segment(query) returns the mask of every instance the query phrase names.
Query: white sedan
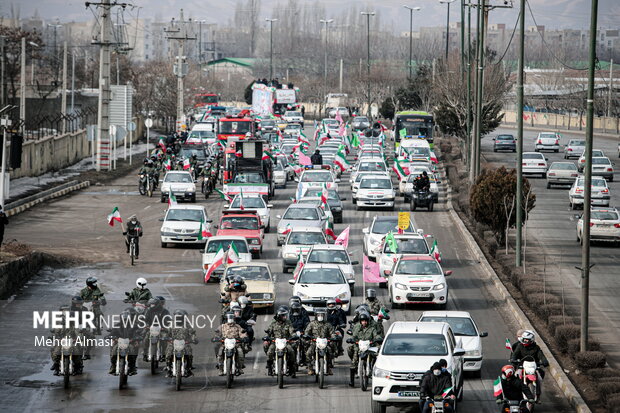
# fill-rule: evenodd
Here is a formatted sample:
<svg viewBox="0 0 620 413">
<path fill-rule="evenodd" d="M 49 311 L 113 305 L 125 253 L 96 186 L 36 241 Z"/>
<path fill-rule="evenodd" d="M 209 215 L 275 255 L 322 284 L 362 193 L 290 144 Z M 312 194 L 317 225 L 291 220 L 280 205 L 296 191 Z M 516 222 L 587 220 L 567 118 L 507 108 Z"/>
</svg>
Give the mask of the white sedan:
<svg viewBox="0 0 620 413">
<path fill-rule="evenodd" d="M 590 241 L 597 241 L 612 242 L 616 244 L 620 243 L 620 214 L 616 208 L 592 208 L 591 213 Z M 577 240 L 583 243 L 583 218 L 580 217 L 577 224 Z"/>
<path fill-rule="evenodd" d="M 160 199 L 162 203 L 167 201 L 171 191 L 177 200 L 188 200 L 192 202 L 196 202 L 196 186 L 191 174 L 186 171 L 168 171 L 163 180 L 160 187 L 161 194 Z"/>
<path fill-rule="evenodd" d="M 202 224 L 205 230 L 208 230 L 212 221 L 208 216 L 204 206 L 200 205 L 173 205 L 167 211 L 165 217 L 161 220 L 163 221 L 160 232 L 161 247 L 166 248 L 168 243 L 185 244 L 198 244 L 205 245 L 206 239 L 200 233 Z"/>
<path fill-rule="evenodd" d="M 266 233 L 270 232 L 270 214 L 272 206 L 274 205 L 266 203 L 263 197 L 259 194 L 253 193 L 243 195 L 243 201 L 239 195 L 236 195 L 231 203 L 224 206 L 229 210 L 240 210 L 242 205 L 244 209 L 256 210 L 261 219 L 261 223 L 265 226 L 264 231 Z"/>
<path fill-rule="evenodd" d="M 330 170 L 324 169 L 309 169 L 303 171 L 299 179 L 295 179 L 298 183 L 298 188 L 296 193 L 303 193 L 310 188 L 314 188 L 320 191 L 325 184 L 329 190 L 330 189 L 338 190 L 338 183 L 340 180 L 335 178 L 334 174 Z"/>
<path fill-rule="evenodd" d="M 465 350 L 463 371 L 471 371 L 476 377 L 480 377 L 483 358 L 482 343 L 481 337 L 488 337 L 488 332 L 480 332 L 470 313 L 462 311 L 425 311 L 420 315 L 419 322 L 445 322 L 449 324 L 455 336 L 461 339 L 461 347 Z"/>
<path fill-rule="evenodd" d="M 354 265 L 358 265 L 359 261 L 351 261 L 348 251 L 341 245 L 330 244 L 332 245 L 316 245 L 311 248 L 306 257 L 305 264 L 337 264 L 345 276 L 350 283 L 352 294 L 354 290 L 355 276 Z"/>
<path fill-rule="evenodd" d="M 546 178 L 547 170 L 547 160 L 542 153 L 534 152 L 524 152 L 522 156 L 522 168 L 523 174 L 540 174 L 542 178 Z"/>
<path fill-rule="evenodd" d="M 439 306 L 442 310 L 446 308 L 448 300 L 448 286 L 445 277 L 451 275 L 451 271 L 444 272 L 439 264 L 434 258 L 429 256 L 409 255 L 404 255 L 395 263 L 393 271 L 388 270 L 387 274 L 389 277 L 388 286 L 389 292 L 388 296 L 393 308 L 397 308 L 402 305 L 411 304 L 434 304 Z"/>
<path fill-rule="evenodd" d="M 349 314 L 350 310 L 351 293 L 349 284 L 351 284 L 353 280 L 347 280 L 337 264 L 306 264 L 302 269 L 295 279 L 290 279 L 289 284 L 293 285 L 293 295 L 300 297 L 303 307 L 309 312 L 314 312 L 314 308 L 326 308 L 328 299 L 334 299 L 340 302 L 343 310 Z"/>
<path fill-rule="evenodd" d="M 313 227 L 301 228 L 297 227 L 288 234 L 284 244 L 282 247 L 282 271 L 286 273 L 297 265 L 299 260 L 304 258 L 309 252 L 314 245 L 321 244 L 327 244 L 327 240 L 321 228 Z"/>
<path fill-rule="evenodd" d="M 370 226 L 363 229 L 364 237 L 364 251 L 365 253 L 371 261 L 375 261 L 377 256 L 377 248 L 381 244 L 382 240 L 388 232 L 398 233 L 398 215 L 389 215 L 387 216 L 375 216 Z M 405 233 L 412 233 L 416 232 L 413 224 L 410 220 L 409 227 L 404 230 Z"/>
<path fill-rule="evenodd" d="M 592 177 L 591 194 L 591 204 L 594 206 L 603 206 L 608 207 L 610 203 L 610 191 L 606 180 L 601 177 Z M 571 209 L 575 209 L 579 206 L 583 206 L 584 202 L 584 177 L 582 176 L 576 178 L 569 192 L 569 200 Z"/>
</svg>

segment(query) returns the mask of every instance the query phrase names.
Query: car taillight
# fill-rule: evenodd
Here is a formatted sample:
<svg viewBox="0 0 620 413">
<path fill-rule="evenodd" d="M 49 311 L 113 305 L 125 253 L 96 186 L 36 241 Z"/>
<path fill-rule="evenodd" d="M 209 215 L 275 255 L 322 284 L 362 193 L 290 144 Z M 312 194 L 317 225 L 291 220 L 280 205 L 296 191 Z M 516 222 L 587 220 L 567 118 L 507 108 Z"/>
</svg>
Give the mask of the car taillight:
<svg viewBox="0 0 620 413">
<path fill-rule="evenodd" d="M 579 175 L 577 173 L 573 173 L 572 172 L 571 177 L 576 177 Z"/>
<path fill-rule="evenodd" d="M 581 188 L 576 188 L 576 192 L 578 193 L 583 192 L 583 189 Z"/>
<path fill-rule="evenodd" d="M 608 193 L 609 191 L 607 188 L 605 189 L 603 189 L 599 192 L 604 193 Z"/>
<path fill-rule="evenodd" d="M 522 163 L 523 166 L 526 166 L 526 163 Z"/>
<path fill-rule="evenodd" d="M 617 223 L 615 224 L 614 225 L 615 228 L 620 228 L 620 223 Z"/>
<path fill-rule="evenodd" d="M 545 163 L 538 163 L 538 166 L 545 166 Z"/>
<path fill-rule="evenodd" d="M 607 168 L 608 173 L 609 172 L 613 172 L 613 169 L 611 168 Z"/>
<path fill-rule="evenodd" d="M 592 227 L 596 224 L 592 222 L 591 222 L 590 225 L 590 227 Z"/>
<path fill-rule="evenodd" d="M 557 174 L 555 173 L 552 172 L 548 173 L 548 176 L 554 176 Z"/>
<path fill-rule="evenodd" d="M 567 151 L 573 151 L 573 149 L 572 148 L 568 148 Z"/>
</svg>

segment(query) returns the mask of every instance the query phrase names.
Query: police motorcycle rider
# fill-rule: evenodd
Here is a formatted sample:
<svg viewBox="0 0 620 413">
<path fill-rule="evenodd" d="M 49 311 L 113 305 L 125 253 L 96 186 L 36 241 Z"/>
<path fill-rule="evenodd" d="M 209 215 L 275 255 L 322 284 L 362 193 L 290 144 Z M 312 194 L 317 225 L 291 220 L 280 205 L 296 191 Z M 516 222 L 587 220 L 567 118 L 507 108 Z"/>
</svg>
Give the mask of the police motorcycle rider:
<svg viewBox="0 0 620 413">
<path fill-rule="evenodd" d="M 145 335 L 143 342 L 143 361 L 147 362 L 149 361 L 148 356 L 150 344 L 150 326 L 157 326 L 161 327 L 161 336 L 163 337 L 166 329 L 165 328 L 170 320 L 170 312 L 164 306 L 164 302 L 161 301 L 159 297 L 151 297 L 147 302 L 147 307 L 144 313 Z"/>
<path fill-rule="evenodd" d="M 152 293 L 147 287 L 147 280 L 141 277 L 136 280 L 136 287 L 130 292 L 125 293 L 127 297 L 123 302 L 128 303 L 138 304 L 144 308 L 146 306 L 149 299 L 152 298 Z"/>
<path fill-rule="evenodd" d="M 242 344 L 246 344 L 249 340 L 246 332 L 243 327 L 236 322 L 236 318 L 232 312 L 228 312 L 226 315 L 226 322 L 220 325 L 216 330 L 216 335 L 222 339 L 231 339 L 240 340 Z M 244 352 L 239 342 L 236 346 L 237 360 L 237 373 L 242 374 L 245 367 L 244 360 Z M 220 345 L 217 352 L 219 375 L 224 376 L 224 346 Z"/>
<path fill-rule="evenodd" d="M 95 322 L 96 330 L 94 333 L 97 335 L 101 334 L 100 321 L 103 314 L 101 307 L 107 304 L 104 294 L 97 285 L 98 278 L 91 276 L 86 279 L 86 287 L 81 290 L 79 294 L 85 303 L 91 303 L 91 310 L 95 316 Z"/>
<path fill-rule="evenodd" d="M 50 330 L 52 340 L 54 344 L 50 348 L 52 363 L 50 370 L 52 370 L 56 376 L 60 375 L 60 368 L 62 345 L 62 340 L 70 338 L 75 341 L 78 337 L 79 333 L 73 325 L 65 326 L 66 314 L 69 310 L 69 306 L 64 305 L 58 309 L 62 313 L 60 317 L 60 325 L 63 327 L 55 328 Z M 82 357 L 78 356 L 73 356 L 74 370 L 74 375 L 82 374 L 83 368 L 83 364 Z"/>
<path fill-rule="evenodd" d="M 336 343 L 329 343 L 335 348 L 334 357 L 335 358 L 345 353 L 342 346 L 342 338 L 344 333 L 344 329 L 347 323 L 345 311 L 337 305 L 337 300 L 331 298 L 326 301 L 327 309 L 327 322 L 333 326 L 340 338 Z"/>
<path fill-rule="evenodd" d="M 110 333 L 108 337 L 113 337 L 114 341 L 110 351 L 110 364 L 109 374 L 117 374 L 116 369 L 118 342 L 118 338 L 125 338 L 130 339 L 128 351 L 128 374 L 133 375 L 137 374 L 137 369 L 136 365 L 139 349 L 139 342 L 142 338 L 143 329 L 140 328 L 136 310 L 131 307 L 120 313 L 120 318 L 112 329 L 108 330 Z"/>
<path fill-rule="evenodd" d="M 310 319 L 307 311 L 303 307 L 301 303 L 301 298 L 294 296 L 289 299 L 290 313 L 289 318 L 297 335 L 300 336 L 305 332 L 306 328 L 310 323 Z M 292 343 L 294 350 L 297 351 L 297 346 L 302 346 L 301 360 L 300 365 L 306 365 L 306 353 L 303 348 L 306 347 L 304 340 L 300 340 Z"/>
<path fill-rule="evenodd" d="M 335 334 L 335 330 L 333 326 L 326 321 L 326 310 L 318 307 L 315 311 L 315 320 L 314 320 L 308 324 L 305 330 L 305 336 L 310 339 L 323 338 L 331 339 Z M 310 341 L 306 353 L 306 357 L 308 369 L 308 375 L 313 375 L 317 372 L 314 371 L 314 360 L 316 349 L 316 344 L 314 341 Z M 326 375 L 332 375 L 333 361 L 332 346 L 326 346 L 327 363 L 328 362 Z"/>
<path fill-rule="evenodd" d="M 507 405 L 506 401 L 521 401 L 525 398 L 531 404 L 535 403 L 534 396 L 529 388 L 517 374 L 513 365 L 506 365 L 502 367 L 500 379 L 502 392 L 496 396 L 496 402 L 500 408 L 500 413 L 505 411 Z M 529 410 L 527 406 L 520 406 L 526 411 L 524 412 L 529 413 Z"/>
<path fill-rule="evenodd" d="M 383 336 L 377 329 L 376 325 L 371 324 L 372 317 L 366 310 L 360 310 L 357 316 L 359 321 L 353 326 L 351 339 L 347 340 L 350 344 L 347 349 L 347 353 L 351 361 L 349 386 L 354 387 L 354 381 L 358 370 L 359 356 L 359 347 L 357 342 L 361 340 L 367 340 L 373 343 L 377 343 L 383 340 Z"/>
<path fill-rule="evenodd" d="M 198 341 L 196 337 L 196 332 L 189 323 L 187 311 L 179 309 L 174 311 L 172 323 L 168 331 L 168 344 L 166 349 L 167 377 L 173 377 L 172 367 L 172 363 L 174 355 L 174 340 L 184 340 L 186 344 L 185 347 L 185 352 L 187 360 L 186 370 L 183 375 L 188 377 L 193 375 L 191 370 L 194 368 L 193 363 L 193 354 L 191 344 L 198 344 Z"/>
<path fill-rule="evenodd" d="M 267 338 L 272 339 L 279 338 L 290 339 L 296 336 L 294 329 L 289 319 L 289 309 L 285 306 L 280 306 L 275 314 L 274 319 L 265 331 L 267 334 Z M 276 351 L 275 342 L 265 340 L 263 343 L 263 348 L 267 357 L 267 368 L 269 376 L 273 375 L 273 365 Z M 295 359 L 292 347 L 289 342 L 286 347 L 286 354 L 288 359 L 287 364 L 289 367 L 290 376 L 295 379 L 296 375 Z"/>
<path fill-rule="evenodd" d="M 518 364 L 526 357 L 532 357 L 536 363 L 537 369 L 537 374 L 539 378 L 536 388 L 536 396 L 539 401 L 542 390 L 542 379 L 544 379 L 545 373 L 542 367 L 548 367 L 549 363 L 540 347 L 535 343 L 535 333 L 530 330 L 524 330 L 520 337 L 519 343 L 517 343 L 513 350 L 510 358 L 515 368 L 519 368 Z"/>
</svg>

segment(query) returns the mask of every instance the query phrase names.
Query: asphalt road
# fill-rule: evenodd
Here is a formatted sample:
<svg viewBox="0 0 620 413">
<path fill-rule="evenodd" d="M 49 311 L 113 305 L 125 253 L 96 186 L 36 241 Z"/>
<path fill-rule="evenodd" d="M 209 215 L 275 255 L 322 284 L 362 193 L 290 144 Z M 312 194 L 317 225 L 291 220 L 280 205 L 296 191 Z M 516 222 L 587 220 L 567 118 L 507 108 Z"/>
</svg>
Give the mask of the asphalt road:
<svg viewBox="0 0 620 413">
<path fill-rule="evenodd" d="M 581 267 L 581 247 L 576 237 L 576 229 L 577 221 L 574 216 L 583 212 L 569 209 L 568 187 L 554 186 L 550 189 L 546 189 L 546 180 L 538 176 L 530 177 L 537 198 L 536 207 L 532 210 L 528 222 L 527 237 L 541 246 L 541 250 L 529 249 L 530 254 L 544 254 L 550 269 L 548 275 L 557 288 L 561 277 L 566 296 L 571 304 L 576 305 L 580 304 L 581 272 L 574 267 Z M 607 243 L 591 243 L 591 263 L 596 265 L 591 269 L 590 284 L 590 310 L 591 334 L 601 342 L 604 350 L 608 355 L 608 363 L 614 367 L 620 367 L 620 350 L 617 345 L 620 322 L 620 286 L 617 281 L 620 276 L 620 253 L 618 247 Z M 593 149 L 602 149 L 615 165 L 614 182 L 608 182 L 611 196 L 610 206 L 620 207 L 620 183 L 618 183 L 620 165 L 617 147 L 619 140 L 595 135 Z M 494 164 L 514 168 L 516 156 L 512 153 L 494 153 L 491 138 L 487 137 L 482 140 L 483 159 Z M 533 151 L 537 132 L 528 130 L 524 132 L 524 151 Z M 584 134 L 579 134 L 560 131 L 562 145 L 574 138 L 584 138 Z M 544 152 L 549 164 L 555 161 L 564 161 L 562 149 L 559 153 Z M 496 133 L 513 133 L 516 137 L 516 129 L 502 128 Z"/>
<path fill-rule="evenodd" d="M 198 330 L 200 343 L 194 347 L 196 369 L 194 378 L 184 380 L 183 391 L 176 392 L 171 381 L 160 374 L 152 377 L 144 362 L 139 361 L 140 373 L 129 378 L 129 387 L 121 392 L 117 388 L 118 378 L 107 374 L 109 363 L 107 348 L 96 349 L 94 358 L 86 363 L 84 375 L 73 378 L 71 390 L 64 390 L 60 379 L 51 374 L 48 349 L 33 346 L 34 336 L 46 333 L 31 328 L 33 309 L 54 309 L 69 302 L 70 297 L 80 288 L 88 275 L 96 275 L 111 302 L 104 311 L 111 314 L 124 308 L 119 301 L 140 276 L 146 277 L 154 294 L 166 296 L 169 309 L 183 308 L 192 313 L 219 316 L 218 285 L 202 283 L 199 249 L 160 248 L 158 219 L 163 216 L 165 205 L 156 197 L 149 199 L 138 194 L 136 188 L 137 176 L 126 176 L 109 186 L 92 187 L 73 196 L 40 206 L 13 218 L 7 230 L 6 239 L 16 238 L 47 251 L 81 256 L 98 263 L 77 268 L 46 269 L 38 275 L 13 299 L 4 303 L 0 316 L 0 328 L 4 333 L 0 342 L 0 404 L 8 411 L 124 411 L 241 412 L 245 411 L 370 412 L 370 393 L 348 388 L 348 357 L 337 359 L 333 376 L 326 378 L 327 388 L 320 390 L 312 378 L 300 373 L 297 379 L 286 378 L 285 389 L 277 389 L 275 379 L 265 375 L 265 358 L 260 343 L 255 343 L 253 352 L 246 359 L 246 374 L 236 380 L 232 389 L 225 389 L 224 379 L 216 375 L 211 327 Z M 436 236 L 443 255 L 443 267 L 455 271 L 448 281 L 450 292 L 449 308 L 470 311 L 481 330 L 490 332 L 483 340 L 485 360 L 481 379 L 466 377 L 464 402 L 458 406 L 461 412 L 497 412 L 492 392 L 492 382 L 509 357 L 503 343 L 507 337 L 513 339 L 516 328 L 495 299 L 480 265 L 446 210 L 445 197 L 442 193 L 442 201 L 433 212 L 416 212 L 414 218 L 417 226 Z M 129 267 L 119 227 L 108 227 L 105 217 L 117 205 L 124 218 L 135 212 L 145 226 L 145 235 L 141 242 L 141 255 L 137 266 Z M 350 250 L 361 263 L 362 239 L 361 229 L 371 222 L 373 216 L 395 214 L 389 211 L 355 211 L 350 200 L 350 191 L 345 176 L 341 185 L 343 195 L 347 197 L 344 224 L 336 224 L 335 233 L 351 226 Z M 277 276 L 277 302 L 285 303 L 292 292 L 287 275 L 281 274 L 279 252 L 274 233 L 267 234 L 263 260 L 267 261 Z M 556 387 L 547 379 L 540 411 L 571 411 Z M 272 215 L 281 214 L 294 192 L 294 183 L 289 183 L 286 189 L 277 190 Z M 416 320 L 422 310 L 432 309 L 424 306 L 391 311 L 392 320 Z M 198 201 L 206 206 L 211 217 L 217 218 L 224 201 L 213 198 Z M 258 338 L 272 317 L 261 313 L 256 328 Z M 361 266 L 357 266 L 356 303 L 360 303 L 362 291 Z M 385 303 L 386 289 L 377 289 Z M 396 209 L 405 207 L 400 198 Z"/>
</svg>

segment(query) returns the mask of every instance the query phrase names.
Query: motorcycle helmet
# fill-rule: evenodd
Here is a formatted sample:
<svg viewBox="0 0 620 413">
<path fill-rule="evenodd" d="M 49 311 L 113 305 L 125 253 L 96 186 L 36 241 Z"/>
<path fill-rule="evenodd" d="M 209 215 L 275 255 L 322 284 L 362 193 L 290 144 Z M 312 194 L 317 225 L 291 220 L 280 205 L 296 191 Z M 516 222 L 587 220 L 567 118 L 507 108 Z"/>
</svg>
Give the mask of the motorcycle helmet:
<svg viewBox="0 0 620 413">
<path fill-rule="evenodd" d="M 280 306 L 277 311 L 276 318 L 277 316 L 277 320 L 284 321 L 286 321 L 287 320 L 289 315 L 289 311 L 287 307 L 285 306 Z"/>
<path fill-rule="evenodd" d="M 300 302 L 295 301 L 290 305 L 291 311 L 294 314 L 299 314 L 301 311 L 302 306 Z"/>
<path fill-rule="evenodd" d="M 166 301 L 164 297 L 162 296 L 156 296 L 156 297 L 158 300 L 159 305 L 162 307 L 164 306 Z"/>
<path fill-rule="evenodd" d="M 517 332 L 517 340 L 522 343 L 522 338 L 523 332 L 526 330 L 522 329 L 519 329 Z"/>
<path fill-rule="evenodd" d="M 521 341 L 524 346 L 528 346 L 534 344 L 535 342 L 535 335 L 533 331 L 529 330 L 525 330 L 522 335 L 521 337 Z"/>
<path fill-rule="evenodd" d="M 234 288 L 236 288 L 240 287 L 243 283 L 243 279 L 240 275 L 236 275 L 233 279 L 233 280 L 232 284 Z"/>
<path fill-rule="evenodd" d="M 148 163 L 148 166 L 152 166 L 154 165 L 154 161 L 151 159 L 149 159 L 147 163 Z"/>
<path fill-rule="evenodd" d="M 167 155 L 168 154 L 172 154 L 172 148 L 168 147 L 166 150 Z"/>
<path fill-rule="evenodd" d="M 360 312 L 359 315 L 359 320 L 360 322 L 365 320 L 365 321 L 369 322 L 370 320 L 370 314 L 366 312 Z"/>
<path fill-rule="evenodd" d="M 231 324 L 235 323 L 235 317 L 234 313 L 229 311 L 229 312 L 226 313 L 226 322 L 227 324 Z"/>
<path fill-rule="evenodd" d="M 136 286 L 141 289 L 142 289 L 146 288 L 147 282 L 148 281 L 144 278 L 141 277 L 136 280 Z"/>
<path fill-rule="evenodd" d="M 143 165 L 147 165 L 149 160 L 149 158 L 145 158 L 143 162 L 145 164 Z"/>
<path fill-rule="evenodd" d="M 514 366 L 510 365 L 504 365 L 501 370 L 502 372 L 502 378 L 504 379 L 508 379 L 514 375 L 515 371 L 515 370 Z"/>
<path fill-rule="evenodd" d="M 301 300 L 299 296 L 291 296 L 289 300 L 289 305 L 293 306 L 292 305 L 293 302 L 297 302 L 301 304 Z"/>
<path fill-rule="evenodd" d="M 246 308 L 249 303 L 249 298 L 246 296 L 242 296 L 238 298 L 239 305 L 241 308 L 242 309 Z"/>
<path fill-rule="evenodd" d="M 73 306 L 82 306 L 84 302 L 83 298 L 81 296 L 77 295 L 72 297 L 71 302 Z"/>
<path fill-rule="evenodd" d="M 336 300 L 332 298 L 331 298 L 326 301 L 326 303 L 327 309 L 332 310 L 336 309 Z"/>
<path fill-rule="evenodd" d="M 86 279 L 86 285 L 91 288 L 93 289 L 97 288 L 97 278 L 91 276 Z"/>
<path fill-rule="evenodd" d="M 315 310 L 315 319 L 320 322 L 322 322 L 326 320 L 326 310 L 322 308 L 319 308 Z"/>
<path fill-rule="evenodd" d="M 230 310 L 234 314 L 235 318 L 240 318 L 241 316 L 242 311 L 241 307 L 237 304 L 236 303 L 233 305 L 231 305 Z"/>
<path fill-rule="evenodd" d="M 159 299 L 155 298 L 157 297 L 153 297 L 148 300 L 147 305 L 148 307 L 153 308 L 157 307 L 159 304 Z"/>
<path fill-rule="evenodd" d="M 368 288 L 366 294 L 367 298 L 373 300 L 377 298 L 376 290 L 374 289 Z"/>
</svg>

